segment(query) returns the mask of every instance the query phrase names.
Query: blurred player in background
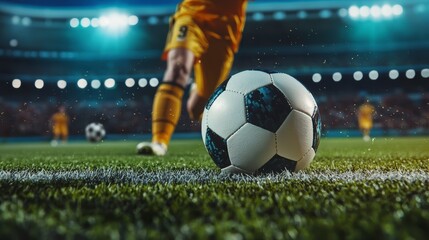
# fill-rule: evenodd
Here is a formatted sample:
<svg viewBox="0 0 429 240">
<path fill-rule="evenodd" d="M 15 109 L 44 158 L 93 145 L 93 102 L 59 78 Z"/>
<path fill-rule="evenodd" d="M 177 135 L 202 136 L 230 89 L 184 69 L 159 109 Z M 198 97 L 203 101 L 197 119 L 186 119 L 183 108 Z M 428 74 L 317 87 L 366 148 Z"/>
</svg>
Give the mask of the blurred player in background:
<svg viewBox="0 0 429 240">
<path fill-rule="evenodd" d="M 164 74 L 163 82 L 157 90 L 152 108 L 152 142 L 143 142 L 137 145 L 138 154 L 162 156 L 166 154 L 168 145 L 177 123 L 180 117 L 183 94 L 193 68 L 195 83 L 191 89 L 187 105 L 187 109 L 191 119 L 196 120 L 200 119 L 207 101 L 217 86 L 225 80 L 228 76 L 241 39 L 245 21 L 245 12 L 248 0 L 185 0 L 177 6 L 176 13 L 171 17 L 170 28 L 162 58 L 167 61 L 167 68 Z"/>
<path fill-rule="evenodd" d="M 53 135 L 53 140 L 51 141 L 51 145 L 54 146 L 58 145 L 58 141 L 61 139 L 63 143 L 66 143 L 68 138 L 69 130 L 68 132 L 68 127 L 69 119 L 66 113 L 66 110 L 64 106 L 60 106 L 58 109 L 58 113 L 57 111 L 51 118 L 52 129 Z"/>
<path fill-rule="evenodd" d="M 367 101 L 361 105 L 358 109 L 358 114 L 357 112 L 358 117 L 358 121 L 359 127 L 363 135 L 363 140 L 366 141 L 370 141 L 370 132 L 372 128 L 373 124 L 373 116 L 375 112 L 375 110 L 374 106 Z"/>
</svg>

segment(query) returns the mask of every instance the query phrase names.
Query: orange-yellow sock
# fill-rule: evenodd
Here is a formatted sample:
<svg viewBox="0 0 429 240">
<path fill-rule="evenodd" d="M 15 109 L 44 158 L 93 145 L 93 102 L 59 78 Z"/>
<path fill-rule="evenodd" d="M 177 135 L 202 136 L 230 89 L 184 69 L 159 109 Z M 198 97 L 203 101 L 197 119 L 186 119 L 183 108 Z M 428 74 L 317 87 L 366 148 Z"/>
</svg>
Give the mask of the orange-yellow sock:
<svg viewBox="0 0 429 240">
<path fill-rule="evenodd" d="M 152 141 L 168 145 L 177 123 L 180 117 L 182 105 L 182 99 L 184 91 L 184 88 L 174 83 L 164 82 L 160 86 L 157 90 L 154 100 L 153 106 L 152 119 Z"/>
</svg>

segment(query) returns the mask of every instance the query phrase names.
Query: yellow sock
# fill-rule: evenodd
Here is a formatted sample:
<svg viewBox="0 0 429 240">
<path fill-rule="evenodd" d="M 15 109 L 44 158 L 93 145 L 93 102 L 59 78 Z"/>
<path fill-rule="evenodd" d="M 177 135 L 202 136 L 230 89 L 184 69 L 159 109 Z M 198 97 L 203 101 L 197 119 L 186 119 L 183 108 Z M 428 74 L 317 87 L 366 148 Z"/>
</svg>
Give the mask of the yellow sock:
<svg viewBox="0 0 429 240">
<path fill-rule="evenodd" d="M 173 83 L 164 82 L 157 90 L 154 100 L 152 114 L 152 141 L 168 145 L 177 123 L 180 117 L 182 104 L 182 100 L 184 89 L 180 86 Z"/>
</svg>

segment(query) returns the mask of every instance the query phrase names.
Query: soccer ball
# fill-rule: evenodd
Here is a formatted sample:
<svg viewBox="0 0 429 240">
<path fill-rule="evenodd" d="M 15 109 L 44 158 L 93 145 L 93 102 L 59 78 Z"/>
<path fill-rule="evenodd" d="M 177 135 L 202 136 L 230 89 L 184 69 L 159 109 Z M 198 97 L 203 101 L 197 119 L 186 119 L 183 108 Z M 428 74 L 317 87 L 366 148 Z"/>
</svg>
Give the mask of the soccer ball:
<svg viewBox="0 0 429 240">
<path fill-rule="evenodd" d="M 91 123 L 87 125 L 85 129 L 85 134 L 88 141 L 93 142 L 98 142 L 102 141 L 106 134 L 103 124 L 99 123 Z"/>
<path fill-rule="evenodd" d="M 319 144 L 321 132 L 321 121 L 317 105 L 311 93 L 298 81 L 289 75 L 282 73 L 267 72 L 254 70 L 248 70 L 233 75 L 216 89 L 206 104 L 202 120 L 202 138 L 207 151 L 218 167 L 225 173 L 243 173 L 247 174 L 278 173 L 286 170 L 294 172 L 307 168 L 313 159 Z"/>
</svg>

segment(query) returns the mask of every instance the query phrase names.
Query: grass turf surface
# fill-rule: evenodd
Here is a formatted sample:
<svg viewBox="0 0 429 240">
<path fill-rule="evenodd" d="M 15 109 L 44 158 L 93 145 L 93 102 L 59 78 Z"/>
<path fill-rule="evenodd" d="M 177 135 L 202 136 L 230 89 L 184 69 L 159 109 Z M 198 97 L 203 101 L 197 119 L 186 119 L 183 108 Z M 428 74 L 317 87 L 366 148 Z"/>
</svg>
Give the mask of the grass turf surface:
<svg viewBox="0 0 429 240">
<path fill-rule="evenodd" d="M 318 152 L 310 168 L 299 174 L 283 174 L 275 176 L 222 178 L 217 175 L 219 171 L 206 153 L 200 141 L 176 141 L 172 143 L 169 154 L 165 158 L 138 157 L 134 152 L 136 142 L 108 142 L 100 144 L 74 143 L 53 148 L 46 143 L 28 144 L 0 144 L 0 235 L 1 239 L 34 238 L 111 238 L 115 239 L 140 238 L 163 238 L 280 239 L 284 238 L 301 239 L 351 239 L 374 238 L 397 239 L 425 239 L 429 232 L 429 138 L 403 138 L 387 139 L 379 138 L 367 144 L 359 139 L 323 139 Z"/>
</svg>

